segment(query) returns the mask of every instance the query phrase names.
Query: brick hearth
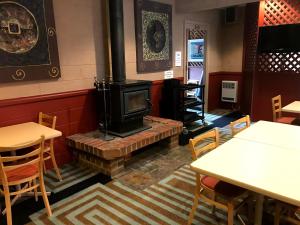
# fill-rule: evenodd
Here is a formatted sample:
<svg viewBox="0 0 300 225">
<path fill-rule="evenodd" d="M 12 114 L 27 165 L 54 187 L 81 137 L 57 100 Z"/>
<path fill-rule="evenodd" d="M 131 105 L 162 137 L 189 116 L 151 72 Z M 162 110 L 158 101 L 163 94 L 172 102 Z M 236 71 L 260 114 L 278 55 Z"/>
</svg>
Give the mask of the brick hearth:
<svg viewBox="0 0 300 225">
<path fill-rule="evenodd" d="M 83 134 L 77 134 L 67 137 L 67 144 L 78 157 L 79 162 L 98 169 L 103 173 L 112 177 L 121 172 L 124 168 L 124 163 L 127 157 L 131 155 L 132 152 L 154 143 L 159 142 L 166 147 L 171 148 L 178 146 L 178 139 L 179 135 L 182 131 L 183 125 L 181 122 L 152 116 L 148 116 L 144 118 L 144 123 L 151 126 L 152 128 L 124 138 L 116 137 L 114 140 L 106 141 L 99 139 L 100 133 L 96 131 Z"/>
</svg>

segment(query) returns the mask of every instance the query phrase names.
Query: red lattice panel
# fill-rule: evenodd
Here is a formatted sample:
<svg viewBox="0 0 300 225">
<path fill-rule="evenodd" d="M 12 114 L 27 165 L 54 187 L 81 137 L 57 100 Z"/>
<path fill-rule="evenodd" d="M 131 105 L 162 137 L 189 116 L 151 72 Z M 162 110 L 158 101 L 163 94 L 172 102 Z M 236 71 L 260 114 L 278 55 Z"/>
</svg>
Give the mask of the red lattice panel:
<svg viewBox="0 0 300 225">
<path fill-rule="evenodd" d="M 300 0 L 265 0 L 264 4 L 263 15 L 263 26 L 271 26 L 285 24 L 291 24 L 300 23 Z M 265 53 L 257 55 L 257 61 L 256 70 L 260 72 L 291 72 L 300 73 L 300 52 L 286 53 L 279 52 L 275 53 Z"/>
<path fill-rule="evenodd" d="M 257 71 L 262 72 L 289 72 L 300 73 L 300 52 L 296 52 L 292 53 L 293 52 L 289 53 L 265 53 L 258 55 L 257 70 Z"/>
<path fill-rule="evenodd" d="M 191 39 L 203 39 L 206 35 L 207 31 L 206 33 L 206 30 L 201 30 L 200 26 L 199 25 L 195 25 L 195 27 L 194 28 L 190 30 L 189 37 Z"/>
<path fill-rule="evenodd" d="M 188 65 L 190 67 L 203 67 L 203 62 L 189 62 Z"/>
<path fill-rule="evenodd" d="M 245 27 L 244 38 L 245 36 L 244 43 L 244 60 L 243 71 L 246 72 L 254 72 L 255 68 L 257 48 L 258 23 L 258 4 L 247 4 L 247 6 L 245 18 Z"/>
<path fill-rule="evenodd" d="M 289 24 L 300 23 L 300 0 L 265 0 L 264 17 L 264 21 L 263 25 L 266 26 L 270 26 L 284 24 Z"/>
</svg>

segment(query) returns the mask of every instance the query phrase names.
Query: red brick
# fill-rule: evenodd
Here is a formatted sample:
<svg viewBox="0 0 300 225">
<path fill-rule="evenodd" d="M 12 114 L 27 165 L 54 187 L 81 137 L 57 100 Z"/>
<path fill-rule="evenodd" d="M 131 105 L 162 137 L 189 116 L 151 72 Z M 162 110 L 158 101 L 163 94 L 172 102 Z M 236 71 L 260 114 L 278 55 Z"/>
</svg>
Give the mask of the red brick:
<svg viewBox="0 0 300 225">
<path fill-rule="evenodd" d="M 122 138 L 118 137 L 111 141 L 105 141 L 95 138 L 88 136 L 84 134 L 78 134 L 72 135 L 66 138 L 67 145 L 76 149 L 75 151 L 79 153 L 79 158 L 82 162 L 97 168 L 104 173 L 111 176 L 115 175 L 123 169 L 124 165 L 124 157 L 134 151 L 148 145 L 161 140 L 165 140 L 161 143 L 171 148 L 178 146 L 178 136 L 181 132 L 183 127 L 182 123 L 177 121 L 150 116 L 146 116 L 145 119 L 145 124 L 152 126 L 152 128 L 133 135 L 128 137 Z"/>
</svg>

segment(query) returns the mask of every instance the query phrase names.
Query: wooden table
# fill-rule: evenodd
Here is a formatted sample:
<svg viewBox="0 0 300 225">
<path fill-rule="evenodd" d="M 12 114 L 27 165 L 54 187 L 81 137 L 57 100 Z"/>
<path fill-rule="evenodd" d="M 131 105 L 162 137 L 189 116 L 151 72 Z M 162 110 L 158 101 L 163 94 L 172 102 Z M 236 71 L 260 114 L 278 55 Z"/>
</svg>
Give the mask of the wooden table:
<svg viewBox="0 0 300 225">
<path fill-rule="evenodd" d="M 263 195 L 267 196 L 295 205 L 300 206 L 300 181 L 299 177 L 300 165 L 299 161 L 300 155 L 300 151 L 293 148 L 285 148 L 273 145 L 237 138 L 233 138 L 227 142 L 197 160 L 190 165 L 193 170 L 202 174 L 209 175 L 230 183 L 258 193 L 258 200 L 256 204 L 256 209 L 255 224 L 260 225 L 262 217 Z"/>
<path fill-rule="evenodd" d="M 296 126 L 287 124 L 279 123 L 264 121 L 259 121 L 248 128 L 239 133 L 234 136 L 236 138 L 253 141 L 261 143 L 273 145 L 286 148 L 291 148 L 300 149 L 300 126 Z"/>
<path fill-rule="evenodd" d="M 282 111 L 286 112 L 295 113 L 300 113 L 300 101 L 295 101 L 282 108 Z"/>
<path fill-rule="evenodd" d="M 58 137 L 62 135 L 62 132 L 59 131 L 33 122 L 26 122 L 28 123 L 24 123 L 10 126 L 2 127 L 0 129 L 0 146 L 5 147 L 12 147 L 20 145 L 37 140 L 39 138 L 43 135 L 45 136 L 45 140 L 54 138 Z"/>
</svg>

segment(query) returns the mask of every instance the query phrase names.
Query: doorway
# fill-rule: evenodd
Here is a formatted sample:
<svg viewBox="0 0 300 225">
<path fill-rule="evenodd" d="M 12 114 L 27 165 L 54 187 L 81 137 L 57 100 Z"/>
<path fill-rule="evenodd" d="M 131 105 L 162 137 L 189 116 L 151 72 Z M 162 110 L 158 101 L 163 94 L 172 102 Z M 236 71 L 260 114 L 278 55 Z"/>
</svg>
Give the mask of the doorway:
<svg viewBox="0 0 300 225">
<path fill-rule="evenodd" d="M 207 25 L 194 21 L 185 21 L 185 47 L 186 45 L 185 58 L 186 60 L 184 80 L 186 84 L 191 84 L 206 85 L 207 81 L 206 72 L 207 56 L 206 58 L 207 52 Z M 188 92 L 188 95 L 194 97 L 201 99 L 205 99 L 205 103 L 207 99 L 207 88 L 205 88 L 205 92 L 203 92 L 198 88 Z M 200 96 L 204 94 L 206 96 Z"/>
</svg>

